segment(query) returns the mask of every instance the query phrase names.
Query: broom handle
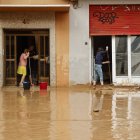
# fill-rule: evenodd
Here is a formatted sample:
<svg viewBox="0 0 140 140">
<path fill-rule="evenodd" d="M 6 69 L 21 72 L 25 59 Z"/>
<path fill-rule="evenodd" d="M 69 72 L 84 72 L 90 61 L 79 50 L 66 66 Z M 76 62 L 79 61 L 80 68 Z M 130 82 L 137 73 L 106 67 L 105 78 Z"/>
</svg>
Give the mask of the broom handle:
<svg viewBox="0 0 140 140">
<path fill-rule="evenodd" d="M 30 60 L 30 56 L 29 59 L 29 68 L 30 74 L 31 76 L 31 71 Z"/>
<path fill-rule="evenodd" d="M 111 83 L 111 74 L 110 67 L 110 63 L 108 63 L 109 73 L 110 81 L 110 85 Z M 109 58 L 108 49 L 107 51 L 107 56 L 109 62 Z M 107 47 L 108 47 L 108 46 L 107 45 Z"/>
</svg>

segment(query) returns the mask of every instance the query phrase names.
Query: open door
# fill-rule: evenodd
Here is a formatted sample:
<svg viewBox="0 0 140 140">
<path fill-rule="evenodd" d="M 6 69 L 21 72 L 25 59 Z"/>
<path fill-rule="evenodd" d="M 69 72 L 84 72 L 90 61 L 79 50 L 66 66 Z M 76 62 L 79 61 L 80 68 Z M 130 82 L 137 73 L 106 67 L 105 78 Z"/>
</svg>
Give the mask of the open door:
<svg viewBox="0 0 140 140">
<path fill-rule="evenodd" d="M 39 50 L 39 57 L 40 55 L 39 64 L 39 68 L 38 66 L 39 70 L 39 81 L 48 81 L 46 82 L 50 83 L 50 77 L 49 79 L 50 75 L 50 63 L 49 58 L 50 60 L 50 56 L 49 53 L 50 55 L 49 48 L 49 35 L 40 35 L 38 39 L 39 39 L 39 47 L 40 45 Z"/>
<path fill-rule="evenodd" d="M 15 86 L 16 82 L 16 68 L 17 70 L 16 62 L 17 64 L 16 59 L 16 39 L 14 35 L 5 35 L 4 37 L 5 47 L 4 64 L 4 78 L 5 76 L 4 85 L 8 84 L 6 85 L 12 85 L 14 84 Z"/>
<path fill-rule="evenodd" d="M 92 47 L 93 45 L 92 53 L 92 57 L 93 57 L 92 61 L 93 75 L 92 77 L 94 78 L 94 59 L 97 51 L 99 47 L 102 47 L 105 51 L 106 47 L 107 46 L 108 46 L 108 50 L 109 49 L 107 54 L 104 56 L 104 60 L 102 61 L 108 61 L 109 59 L 110 63 L 111 64 L 103 64 L 102 66 L 104 79 L 104 83 L 111 84 L 112 82 L 112 40 L 111 42 L 112 38 L 111 36 L 93 36 L 92 39 Z"/>
</svg>

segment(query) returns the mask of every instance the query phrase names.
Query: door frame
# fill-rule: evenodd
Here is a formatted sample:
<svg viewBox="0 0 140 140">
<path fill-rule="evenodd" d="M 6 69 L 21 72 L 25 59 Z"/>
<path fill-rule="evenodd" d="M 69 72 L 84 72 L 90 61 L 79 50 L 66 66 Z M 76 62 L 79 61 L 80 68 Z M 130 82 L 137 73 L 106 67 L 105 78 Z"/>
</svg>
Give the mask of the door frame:
<svg viewBox="0 0 140 140">
<path fill-rule="evenodd" d="M 26 33 L 28 34 L 24 33 L 7 33 L 4 31 L 3 30 L 4 40 L 4 58 L 3 65 L 4 63 L 3 72 L 4 75 L 3 80 L 4 78 L 3 84 L 5 87 L 6 83 L 6 79 L 7 81 L 6 76 L 6 70 L 5 72 L 6 68 L 6 44 L 5 40 L 6 42 L 6 38 L 7 34 L 9 36 L 14 36 L 14 43 L 15 45 L 14 44 L 15 50 L 15 56 L 16 58 L 17 50 L 17 37 L 20 36 L 32 36 L 37 37 L 38 41 L 39 39 L 39 37 L 42 36 L 46 36 L 48 35 L 49 37 L 49 56 L 50 54 L 50 30 L 49 32 L 49 36 L 47 33 Z M 17 67 L 17 61 L 15 57 L 15 71 L 16 73 Z M 39 42 L 36 47 L 37 47 L 38 51 L 40 51 L 40 42 Z M 39 71 L 40 69 L 40 63 L 38 66 L 38 74 L 40 75 Z M 16 78 L 11 78 L 15 80 L 15 82 L 17 81 L 17 77 L 15 73 L 15 77 Z M 28 30 L 30 31 L 34 31 L 34 29 L 24 29 L 28 31 Z M 37 29 L 37 31 L 42 31 L 42 29 Z M 50 73 L 49 75 L 49 84 L 50 82 Z M 50 65 L 49 67 L 49 72 L 50 70 Z M 10 30 L 11 29 L 6 29 L 6 30 Z M 39 58 L 40 56 L 40 52 L 39 53 Z M 14 30 L 16 31 L 18 30 L 16 29 Z M 48 30 L 50 29 L 46 29 Z M 13 30 L 15 29 L 12 29 Z"/>
<path fill-rule="evenodd" d="M 89 50 L 91 50 L 90 54 L 91 54 L 90 58 L 91 62 L 90 60 L 91 66 L 91 71 L 90 69 L 91 73 L 91 77 L 90 80 L 91 78 L 90 82 L 91 80 L 91 84 L 94 79 L 95 72 L 94 69 L 95 65 L 94 67 L 94 60 L 95 62 L 94 55 L 94 37 L 100 37 L 98 36 L 91 36 L 91 42 L 90 46 L 91 44 L 91 49 Z M 110 81 L 109 81 L 111 85 L 113 82 L 113 71 L 112 66 L 113 68 L 113 64 L 112 63 L 113 63 L 112 59 L 113 61 L 112 57 L 113 59 L 113 55 L 110 59 L 111 60 L 112 64 L 111 62 L 112 65 L 111 67 L 110 65 L 110 69 L 111 71 L 110 72 L 111 76 L 110 74 L 111 77 L 109 77 Z M 110 34 L 110 38 L 111 44 L 110 43 L 111 50 L 110 54 L 111 53 L 113 52 L 112 48 L 113 44 L 112 46 L 113 41 L 112 37 Z M 105 35 L 101 35 L 105 37 L 107 36 Z"/>
</svg>

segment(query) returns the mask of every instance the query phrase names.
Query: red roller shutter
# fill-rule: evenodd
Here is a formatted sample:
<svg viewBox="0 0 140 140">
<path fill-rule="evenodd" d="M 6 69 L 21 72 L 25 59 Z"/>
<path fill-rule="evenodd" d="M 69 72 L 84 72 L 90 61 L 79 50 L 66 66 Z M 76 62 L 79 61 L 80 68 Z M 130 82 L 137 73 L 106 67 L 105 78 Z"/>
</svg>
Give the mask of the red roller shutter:
<svg viewBox="0 0 140 140">
<path fill-rule="evenodd" d="M 89 28 L 90 35 L 129 35 L 129 34 L 133 35 L 140 34 L 140 5 L 101 5 L 90 5 L 89 8 Z"/>
</svg>

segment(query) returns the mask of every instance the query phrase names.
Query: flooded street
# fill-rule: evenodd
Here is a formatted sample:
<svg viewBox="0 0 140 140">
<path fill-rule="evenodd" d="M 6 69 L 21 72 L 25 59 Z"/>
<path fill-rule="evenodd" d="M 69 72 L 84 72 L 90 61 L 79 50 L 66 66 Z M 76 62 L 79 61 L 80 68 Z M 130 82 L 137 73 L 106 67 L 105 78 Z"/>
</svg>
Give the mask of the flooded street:
<svg viewBox="0 0 140 140">
<path fill-rule="evenodd" d="M 37 88 L 33 88 L 25 91 L 21 88 L 11 87 L 6 87 L 1 90 L 0 95 L 0 140 L 139 140 L 140 138 L 140 90 L 132 88 L 128 89 L 118 88 L 110 88 L 106 87 L 93 89 L 93 88 L 57 88 L 48 89 L 48 91 L 41 91 Z"/>
</svg>

